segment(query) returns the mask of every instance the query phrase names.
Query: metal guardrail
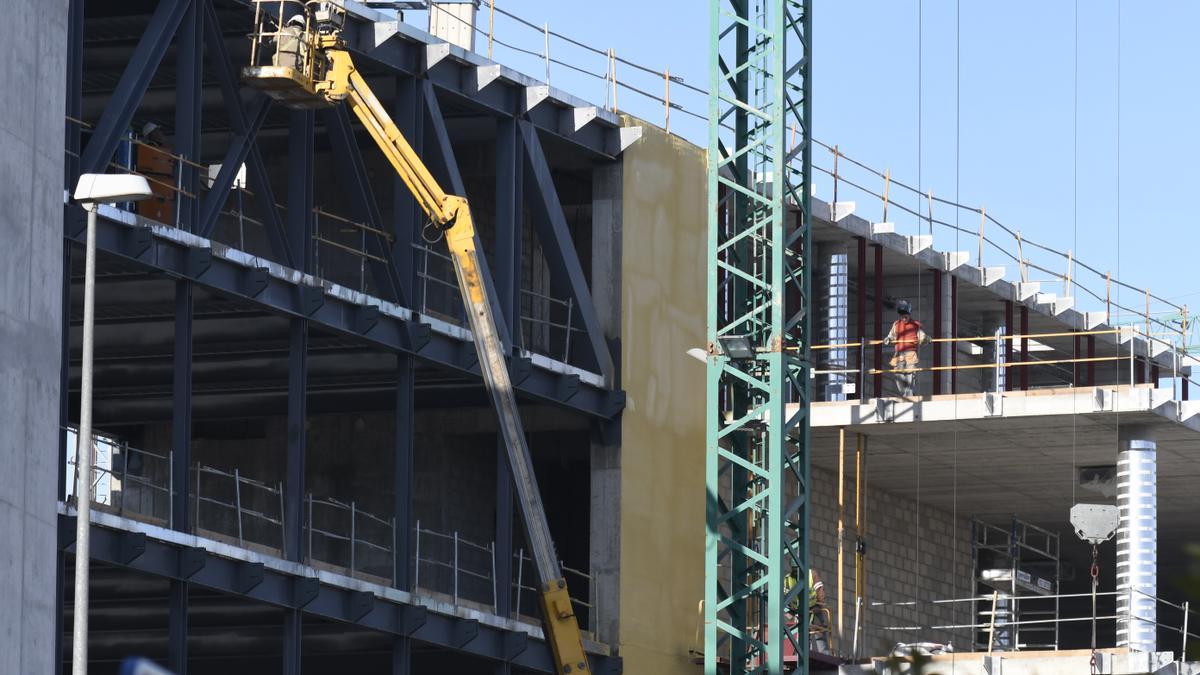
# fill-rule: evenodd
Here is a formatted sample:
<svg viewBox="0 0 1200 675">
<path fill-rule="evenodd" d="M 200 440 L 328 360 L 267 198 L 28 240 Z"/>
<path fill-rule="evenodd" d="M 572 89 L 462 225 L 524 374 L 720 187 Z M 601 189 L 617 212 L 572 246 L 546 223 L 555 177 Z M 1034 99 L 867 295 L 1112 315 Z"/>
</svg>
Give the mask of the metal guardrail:
<svg viewBox="0 0 1200 675">
<path fill-rule="evenodd" d="M 565 363 L 570 363 L 572 335 L 585 333 L 584 329 L 574 326 L 575 313 L 573 298 L 559 299 L 549 295 L 522 288 L 520 292 L 523 299 L 521 314 L 522 329 L 516 338 L 521 349 L 550 357 Z M 461 325 L 465 325 L 462 300 L 450 257 L 426 244 L 413 243 L 412 247 L 420 257 L 417 276 L 421 284 L 420 296 L 415 309 L 422 313 L 433 313 Z M 555 321 L 555 314 L 566 317 Z"/>
<path fill-rule="evenodd" d="M 197 463 L 191 469 L 192 524 L 196 531 L 225 538 L 242 547 L 253 546 L 283 551 L 285 540 L 283 484 L 268 483 L 249 478 L 238 469 L 227 471 Z M 365 511 L 356 504 L 307 494 L 305 501 L 306 521 L 303 528 L 305 562 L 345 569 L 349 576 L 394 582 L 396 544 L 394 521 Z M 457 531 L 446 533 L 427 528 L 417 521 L 414 531 L 413 587 L 451 596 L 456 605 L 461 601 L 475 602 L 498 611 L 500 589 L 496 580 L 495 542 L 480 543 L 463 538 Z M 94 465 L 93 484 L 107 483 L 111 499 L 102 502 L 93 497 L 94 506 L 123 516 L 170 526 L 171 474 L 172 453 L 157 454 L 97 435 L 97 442 L 113 448 L 111 466 Z M 512 554 L 516 569 L 508 591 L 515 599 L 512 616 L 537 614 L 536 590 L 525 567 L 532 559 L 521 549 Z M 583 626 L 588 627 L 597 610 L 594 580 L 587 571 L 561 566 L 574 593 L 572 598 Z M 67 459 L 68 468 L 75 465 L 75 445 L 71 443 Z M 69 500 L 76 494 L 69 470 L 67 492 Z M 526 592 L 535 594 L 531 601 L 521 598 Z M 577 591 L 587 588 L 586 596 Z"/>
<path fill-rule="evenodd" d="M 990 621 L 984 622 L 938 624 L 905 624 L 880 626 L 881 630 L 895 632 L 943 631 L 958 630 L 986 631 L 992 637 L 1000 629 L 1013 626 L 1041 626 L 1096 621 L 1140 621 L 1153 622 L 1159 628 L 1176 633 L 1180 636 L 1180 654 L 1186 654 L 1189 641 L 1200 637 L 1189 630 L 1191 616 L 1196 615 L 1198 610 L 1191 609 L 1188 601 L 1174 603 L 1136 589 L 1129 589 L 1130 598 L 1135 594 L 1154 600 L 1156 605 L 1168 607 L 1180 613 L 1179 625 L 1159 622 L 1130 613 L 1122 614 L 1118 613 L 1063 617 L 1057 616 L 1046 619 L 1012 620 L 996 621 L 997 612 L 992 612 Z M 1004 597 L 996 593 L 987 595 L 933 600 L 910 600 L 894 602 L 872 602 L 867 605 L 873 608 L 907 608 L 911 609 L 941 607 L 963 603 L 993 602 Z M 1029 596 L 1008 596 L 1013 600 L 1034 598 L 1039 599 L 1070 599 L 1093 598 L 1093 593 L 1065 593 Z M 1122 591 L 1095 592 L 1095 597 L 1116 597 L 1122 595 Z M 1020 651 L 1022 644 L 1013 645 L 1013 650 Z"/>
<path fill-rule="evenodd" d="M 1181 363 L 1188 353 L 1178 344 L 1143 332 L 1136 327 L 1127 327 L 1085 331 L 1064 331 L 1006 335 L 1000 327 L 991 335 L 938 338 L 930 339 L 929 344 L 990 343 L 995 344 L 992 361 L 982 359 L 976 363 L 923 366 L 900 366 L 877 368 L 867 366 L 869 349 L 872 355 L 887 346 L 883 340 L 863 339 L 857 341 L 809 346 L 819 356 L 813 359 L 820 365 L 820 353 L 842 353 L 839 359 L 825 358 L 826 365 L 844 366 L 829 368 L 816 367 L 812 372 L 815 376 L 858 376 L 857 391 L 865 392 L 867 375 L 912 376 L 919 373 L 989 370 L 993 371 L 992 392 L 1013 391 L 1007 379 L 1011 369 L 1105 363 L 1127 363 L 1128 385 L 1139 384 L 1139 355 L 1143 365 L 1142 380 L 1157 385 L 1149 375 L 1157 366 L 1150 361 L 1151 345 L 1160 344 L 1171 353 L 1170 376 L 1162 375 L 1171 381 L 1173 397 L 1179 399 L 1182 384 L 1193 382 Z M 1002 343 L 1051 338 L 1076 338 L 1099 335 L 1116 335 L 1118 354 L 1111 356 L 1080 356 L 1074 352 L 1055 354 L 1050 358 L 1031 356 L 1026 360 L 1007 361 L 999 347 Z M 850 367 L 845 353 L 857 347 L 857 367 Z M 1145 352 L 1140 355 L 1134 345 L 1135 338 L 1144 340 Z M 1121 354 L 1120 344 L 1127 337 L 1130 345 L 1127 353 Z M 1063 384 L 1072 384 L 1073 378 L 1064 380 Z M 1041 348 L 1049 347 L 1046 343 L 1040 343 Z M 1018 350 L 1013 348 L 1014 359 Z"/>
</svg>

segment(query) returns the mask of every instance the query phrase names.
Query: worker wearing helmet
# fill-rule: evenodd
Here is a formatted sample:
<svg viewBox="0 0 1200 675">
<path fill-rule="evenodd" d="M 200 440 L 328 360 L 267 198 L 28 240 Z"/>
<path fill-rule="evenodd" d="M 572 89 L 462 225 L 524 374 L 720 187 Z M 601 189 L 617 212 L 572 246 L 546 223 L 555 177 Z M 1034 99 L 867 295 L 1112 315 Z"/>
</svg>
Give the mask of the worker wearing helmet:
<svg viewBox="0 0 1200 675">
<path fill-rule="evenodd" d="M 811 566 L 808 570 L 808 582 L 807 595 L 811 643 L 811 648 L 818 652 L 829 653 L 828 637 L 829 627 L 826 618 L 826 595 L 823 582 L 815 570 Z M 784 579 L 784 593 L 791 591 L 796 585 L 798 574 L 798 569 L 794 568 Z M 801 595 L 797 594 L 788 604 L 789 610 L 794 614 L 801 611 Z"/>
<path fill-rule="evenodd" d="M 930 343 L 930 339 L 924 331 L 920 322 L 913 319 L 911 315 L 911 304 L 906 300 L 899 300 L 896 306 L 898 316 L 882 343 L 886 345 L 894 345 L 894 355 L 890 362 L 891 367 L 897 371 L 896 376 L 897 387 L 903 396 L 912 396 L 915 388 L 915 372 L 919 366 L 918 345 Z"/>
<path fill-rule="evenodd" d="M 305 40 L 306 17 L 302 14 L 295 14 L 286 20 L 279 30 L 276 40 L 276 52 L 273 57 L 272 65 L 291 68 L 303 72 L 308 58 L 308 46 Z"/>
</svg>

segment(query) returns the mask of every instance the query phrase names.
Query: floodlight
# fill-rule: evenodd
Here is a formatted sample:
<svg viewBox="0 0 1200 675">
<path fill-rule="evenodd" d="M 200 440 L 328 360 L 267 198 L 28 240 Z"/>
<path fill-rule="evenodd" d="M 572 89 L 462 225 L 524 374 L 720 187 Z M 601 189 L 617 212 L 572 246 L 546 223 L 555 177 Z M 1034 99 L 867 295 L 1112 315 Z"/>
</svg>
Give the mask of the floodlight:
<svg viewBox="0 0 1200 675">
<path fill-rule="evenodd" d="M 718 337 L 718 341 L 723 352 L 732 359 L 752 359 L 755 355 L 755 351 L 748 336 L 733 335 Z"/>
<path fill-rule="evenodd" d="M 90 210 L 93 204 L 134 201 L 149 198 L 153 195 L 146 177 L 134 174 L 84 174 L 80 176 L 73 198 Z"/>
</svg>

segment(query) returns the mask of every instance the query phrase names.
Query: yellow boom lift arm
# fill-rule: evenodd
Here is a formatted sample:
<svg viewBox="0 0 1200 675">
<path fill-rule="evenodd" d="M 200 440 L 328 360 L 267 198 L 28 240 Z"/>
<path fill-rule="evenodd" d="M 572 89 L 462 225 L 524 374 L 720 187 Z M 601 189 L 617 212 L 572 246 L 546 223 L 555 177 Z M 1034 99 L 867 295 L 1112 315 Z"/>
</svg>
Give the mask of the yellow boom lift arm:
<svg viewBox="0 0 1200 675">
<path fill-rule="evenodd" d="M 582 672 L 589 668 L 578 623 L 549 530 L 490 298 L 490 279 L 482 274 L 475 230 L 466 198 L 445 193 L 384 109 L 354 65 L 339 32 L 345 13 L 332 2 L 304 2 L 301 20 L 286 25 L 276 19 L 283 13 L 264 13 L 262 5 L 286 6 L 301 3 L 276 0 L 256 0 L 256 22 L 250 66 L 243 69 L 242 80 L 292 107 L 325 107 L 345 102 L 363 124 L 433 224 L 445 234 L 479 360 L 482 377 L 497 412 L 531 553 L 538 575 L 545 633 L 560 674 Z M 271 65 L 255 65 L 260 56 L 270 57 Z"/>
</svg>

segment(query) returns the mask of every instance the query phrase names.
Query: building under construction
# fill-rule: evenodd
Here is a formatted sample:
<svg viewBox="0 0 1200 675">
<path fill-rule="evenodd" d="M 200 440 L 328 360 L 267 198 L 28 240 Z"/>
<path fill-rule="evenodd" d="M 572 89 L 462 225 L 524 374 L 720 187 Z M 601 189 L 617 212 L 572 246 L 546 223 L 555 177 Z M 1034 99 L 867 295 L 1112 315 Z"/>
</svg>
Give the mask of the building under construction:
<svg viewBox="0 0 1200 675">
<path fill-rule="evenodd" d="M 3 287 L 0 532 L 3 538 L 0 673 L 71 672 L 79 521 L 87 522 L 87 672 L 116 674 L 129 656 L 145 656 L 179 674 L 280 672 L 521 673 L 915 672 L 914 657 L 966 673 L 1190 673 L 1187 587 L 1200 405 L 1190 401 L 1189 311 L 1052 246 L 1024 239 L 1001 212 L 937 200 L 808 136 L 807 87 L 795 111 L 804 124 L 746 124 L 770 91 L 727 78 L 732 95 L 711 94 L 731 139 L 703 149 L 669 132 L 672 76 L 664 72 L 663 125 L 623 114 L 612 52 L 609 102 L 591 102 L 491 58 L 492 32 L 478 3 L 331 3 L 266 0 L 19 0 L 6 34 L 17 59 L 5 98 Z M 76 186 L 89 173 L 143 176 L 149 194 L 85 207 Z M 452 240 L 457 221 L 429 208 L 431 194 L 469 202 L 479 269 L 466 269 Z M 1114 516 L 1110 543 L 1083 542 L 1069 514 L 1082 503 Z M 888 335 L 904 302 L 928 338 L 908 363 Z M 564 671 L 557 619 L 575 621 L 586 661 Z M 352 62 L 358 89 L 340 98 L 319 56 Z M 784 582 L 817 570 L 827 597 L 811 614 L 801 610 L 806 585 Z M 726 68 L 756 58 L 742 41 L 725 60 L 720 34 L 712 57 Z M 799 179 L 755 162 L 765 152 L 804 166 Z M 571 598 L 547 603 L 546 556 Z M 282 69 L 290 52 L 297 75 L 269 83 L 254 67 Z M 78 519 L 81 462 L 91 509 Z M 76 457 L 80 430 L 94 439 L 90 458 Z M 89 228 L 95 239 L 94 270 L 85 264 Z M 777 77 L 809 77 L 807 61 Z M 807 12 L 806 1 L 767 2 Z M 784 239 L 789 251 L 761 264 Z"/>
</svg>

